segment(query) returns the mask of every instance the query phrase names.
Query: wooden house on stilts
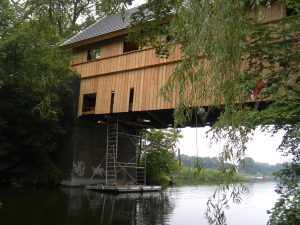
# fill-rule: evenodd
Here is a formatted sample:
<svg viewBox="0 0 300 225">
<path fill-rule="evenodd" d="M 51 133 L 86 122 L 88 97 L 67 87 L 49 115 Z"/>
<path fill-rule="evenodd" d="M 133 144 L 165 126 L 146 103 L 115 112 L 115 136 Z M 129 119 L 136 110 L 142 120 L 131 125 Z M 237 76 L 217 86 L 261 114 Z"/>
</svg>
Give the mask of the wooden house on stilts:
<svg viewBox="0 0 300 225">
<path fill-rule="evenodd" d="M 100 181 L 108 185 L 116 185 L 121 182 L 135 184 L 145 184 L 145 167 L 139 164 L 142 160 L 138 157 L 144 154 L 136 153 L 144 147 L 141 141 L 144 129 L 148 127 L 161 128 L 173 127 L 173 111 L 178 102 L 178 97 L 175 91 L 169 101 L 165 101 L 160 94 L 160 89 L 166 82 L 181 61 L 180 46 L 176 46 L 173 54 L 166 58 L 157 57 L 153 48 L 149 47 L 141 48 L 134 43 L 127 41 L 126 36 L 129 31 L 130 15 L 138 9 L 134 8 L 126 11 L 124 18 L 119 14 L 110 15 L 98 21 L 62 44 L 62 48 L 71 50 L 71 57 L 70 66 L 80 74 L 80 86 L 77 116 L 80 122 L 76 129 L 75 146 L 76 161 L 73 156 L 73 166 L 72 173 L 79 177 L 90 177 L 95 178 L 100 177 Z M 270 21 L 281 19 L 287 14 L 284 6 L 279 5 L 265 10 Z M 198 125 L 205 126 L 217 118 L 215 114 L 211 118 Z M 209 105 L 208 101 L 203 103 L 203 107 Z M 85 171 L 83 176 L 81 170 Z"/>
</svg>

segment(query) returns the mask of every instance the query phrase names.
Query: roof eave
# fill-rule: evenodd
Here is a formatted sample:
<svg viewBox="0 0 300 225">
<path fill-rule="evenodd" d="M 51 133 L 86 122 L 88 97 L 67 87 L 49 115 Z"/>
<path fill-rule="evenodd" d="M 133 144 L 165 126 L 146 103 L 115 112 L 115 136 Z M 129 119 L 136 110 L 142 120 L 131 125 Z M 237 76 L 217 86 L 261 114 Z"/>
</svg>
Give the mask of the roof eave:
<svg viewBox="0 0 300 225">
<path fill-rule="evenodd" d="M 61 45 L 59 46 L 63 49 L 71 49 L 79 47 L 90 44 L 101 41 L 109 39 L 115 37 L 121 36 L 129 33 L 129 28 L 124 28 L 126 29 L 123 29 L 112 32 L 102 35 L 97 36 L 87 39 L 78 42 L 70 43 L 72 44 Z"/>
</svg>

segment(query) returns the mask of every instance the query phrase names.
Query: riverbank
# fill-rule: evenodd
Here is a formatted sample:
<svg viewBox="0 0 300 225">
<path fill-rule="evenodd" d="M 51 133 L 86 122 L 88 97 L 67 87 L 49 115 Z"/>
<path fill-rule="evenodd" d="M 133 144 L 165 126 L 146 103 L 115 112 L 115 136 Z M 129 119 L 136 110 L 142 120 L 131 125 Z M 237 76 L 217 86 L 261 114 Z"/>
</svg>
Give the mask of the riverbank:
<svg viewBox="0 0 300 225">
<path fill-rule="evenodd" d="M 176 180 L 179 181 L 188 181 L 193 183 L 194 182 L 214 183 L 227 182 L 233 182 L 231 183 L 240 182 L 250 182 L 252 178 L 237 173 L 231 174 L 225 174 L 222 172 L 218 170 L 210 169 L 203 168 L 200 170 L 196 168 L 188 168 L 184 167 L 182 168 L 181 168 L 176 176 Z"/>
</svg>

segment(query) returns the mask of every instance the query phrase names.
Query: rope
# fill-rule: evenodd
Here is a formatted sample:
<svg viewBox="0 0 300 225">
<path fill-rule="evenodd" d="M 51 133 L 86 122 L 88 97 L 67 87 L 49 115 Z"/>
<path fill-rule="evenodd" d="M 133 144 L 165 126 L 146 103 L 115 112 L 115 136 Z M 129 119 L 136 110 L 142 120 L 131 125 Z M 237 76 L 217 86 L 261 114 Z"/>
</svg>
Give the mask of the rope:
<svg viewBox="0 0 300 225">
<path fill-rule="evenodd" d="M 196 131 L 196 153 L 197 159 L 195 167 L 199 172 L 201 169 L 199 158 L 199 154 L 198 141 L 198 126 L 197 117 L 197 113 L 195 110 L 195 115 Z"/>
</svg>

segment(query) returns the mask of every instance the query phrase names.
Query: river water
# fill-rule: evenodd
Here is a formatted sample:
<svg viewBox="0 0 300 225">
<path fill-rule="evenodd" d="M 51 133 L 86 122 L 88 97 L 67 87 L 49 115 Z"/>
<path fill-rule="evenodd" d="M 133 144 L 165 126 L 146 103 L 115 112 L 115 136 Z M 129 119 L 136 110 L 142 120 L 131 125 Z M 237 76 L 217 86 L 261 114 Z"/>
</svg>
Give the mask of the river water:
<svg viewBox="0 0 300 225">
<path fill-rule="evenodd" d="M 243 185 L 231 185 L 227 187 L 220 187 L 213 185 L 186 186 L 169 188 L 159 193 L 129 194 L 113 195 L 94 192 L 81 189 L 75 189 L 63 188 L 55 190 L 35 189 L 26 190 L 22 189 L 0 190 L 0 202 L 4 203 L 0 211 L 0 225 L 6 225 L 106 225 L 168 225 L 209 225 L 206 215 L 213 220 L 218 219 L 225 224 L 224 217 L 220 216 L 224 211 L 226 218 L 227 225 L 266 225 L 268 218 L 266 210 L 271 209 L 276 200 L 277 196 L 274 190 L 276 184 L 273 182 L 257 182 Z M 208 199 L 210 201 L 209 208 L 207 206 Z M 224 204 L 228 199 L 228 205 Z"/>
</svg>

